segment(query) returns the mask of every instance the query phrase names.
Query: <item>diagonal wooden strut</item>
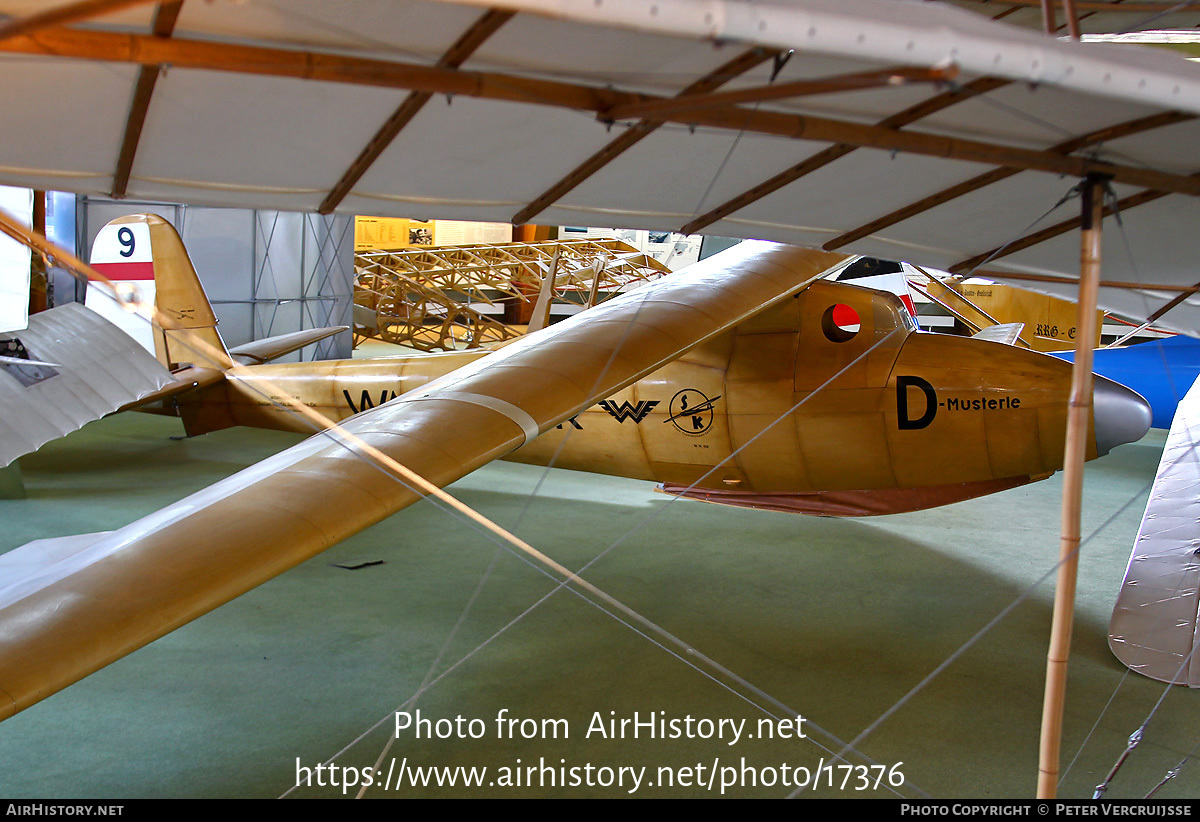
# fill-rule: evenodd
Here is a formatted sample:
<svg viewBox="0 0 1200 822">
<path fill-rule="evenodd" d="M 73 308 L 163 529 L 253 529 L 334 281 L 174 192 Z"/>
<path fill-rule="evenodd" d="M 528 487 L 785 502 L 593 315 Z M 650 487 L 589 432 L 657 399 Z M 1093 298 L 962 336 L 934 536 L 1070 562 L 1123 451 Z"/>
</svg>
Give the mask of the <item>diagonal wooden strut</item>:
<svg viewBox="0 0 1200 822">
<path fill-rule="evenodd" d="M 81 0 L 81 2 L 70 3 L 25 17 L 14 19 L 0 25 L 0 41 L 17 36 L 31 34 L 43 29 L 86 21 L 92 18 L 134 6 L 148 4 L 155 0 Z"/>
<path fill-rule="evenodd" d="M 842 234 L 821 246 L 826 250 L 836 249 L 895 224 L 969 193 L 1016 175 L 1021 170 L 1007 167 L 999 167 L 945 189 Z M 1067 140 L 1051 147 L 1049 151 L 1066 154 L 1097 144 L 1168 125 L 1195 119 L 1195 115 L 1178 112 L 1166 112 L 1128 121 Z"/>
<path fill-rule="evenodd" d="M 140 68 L 116 169 L 111 194 L 114 199 L 121 199 L 125 196 L 134 160 L 155 86 L 162 67 L 145 65 Z M 158 5 L 152 27 L 154 35 L 165 38 L 170 37 L 173 32 L 184 0 L 168 0 Z"/>
<path fill-rule="evenodd" d="M 733 213 L 855 150 L 858 146 L 842 143 L 825 149 L 691 221 L 681 228 L 680 232 L 686 234 L 695 233 Z M 953 90 L 935 96 L 881 121 L 877 125 L 884 128 L 900 128 L 963 100 L 1007 85 L 1009 81 L 996 78 L 984 77 Z"/>
<path fill-rule="evenodd" d="M 511 221 L 515 224 L 526 223 L 644 138 L 661 127 L 662 123 L 643 120 L 628 129 L 577 167 L 515 214 Z M 705 93 L 777 56 L 779 51 L 760 48 L 754 48 L 743 53 L 682 90 L 678 96 Z"/>
<path fill-rule="evenodd" d="M 433 92 L 413 91 L 389 118 L 371 140 L 318 207 L 318 214 L 331 214 L 376 160 L 391 144 L 398 135 L 433 96 Z M 458 68 L 494 33 L 506 22 L 514 16 L 514 12 L 489 9 L 455 42 L 439 60 L 436 65 L 443 68 Z"/>
</svg>

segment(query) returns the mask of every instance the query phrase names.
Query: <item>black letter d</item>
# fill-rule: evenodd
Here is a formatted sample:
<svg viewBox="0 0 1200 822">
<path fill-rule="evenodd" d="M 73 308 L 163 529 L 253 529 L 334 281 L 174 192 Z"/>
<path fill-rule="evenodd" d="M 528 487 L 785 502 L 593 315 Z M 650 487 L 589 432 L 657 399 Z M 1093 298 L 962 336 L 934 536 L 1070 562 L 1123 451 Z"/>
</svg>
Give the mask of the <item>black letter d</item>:
<svg viewBox="0 0 1200 822">
<path fill-rule="evenodd" d="M 935 391 L 932 385 L 924 379 L 914 376 L 896 376 L 898 426 L 899 430 L 912 430 L 923 429 L 931 423 L 935 416 L 937 408 L 937 400 Z M 926 401 L 926 408 L 924 414 L 919 418 L 914 420 L 910 418 L 908 411 L 908 387 L 917 387 L 924 393 Z"/>
</svg>

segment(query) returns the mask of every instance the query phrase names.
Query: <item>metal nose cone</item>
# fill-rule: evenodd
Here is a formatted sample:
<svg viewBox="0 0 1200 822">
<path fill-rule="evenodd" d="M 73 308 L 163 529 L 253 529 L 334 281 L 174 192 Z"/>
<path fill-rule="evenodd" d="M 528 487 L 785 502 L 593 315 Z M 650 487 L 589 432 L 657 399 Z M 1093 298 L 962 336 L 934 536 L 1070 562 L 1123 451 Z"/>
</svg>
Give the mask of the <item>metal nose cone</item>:
<svg viewBox="0 0 1200 822">
<path fill-rule="evenodd" d="M 1115 446 L 1136 441 L 1142 438 L 1150 428 L 1152 416 L 1151 406 L 1141 395 L 1121 384 L 1095 374 L 1093 397 L 1094 428 L 1098 455 L 1105 455 Z"/>
</svg>

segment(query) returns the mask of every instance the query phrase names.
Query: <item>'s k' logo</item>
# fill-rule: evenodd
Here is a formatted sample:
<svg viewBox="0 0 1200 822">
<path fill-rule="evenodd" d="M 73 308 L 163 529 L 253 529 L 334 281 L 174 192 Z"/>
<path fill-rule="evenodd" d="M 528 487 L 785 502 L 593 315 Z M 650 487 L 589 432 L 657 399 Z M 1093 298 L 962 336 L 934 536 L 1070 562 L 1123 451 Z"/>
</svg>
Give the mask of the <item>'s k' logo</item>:
<svg viewBox="0 0 1200 822">
<path fill-rule="evenodd" d="M 660 401 L 639 401 L 635 407 L 628 402 L 622 402 L 619 406 L 609 400 L 603 400 L 598 403 L 602 408 L 619 422 L 623 422 L 630 417 L 636 424 L 641 422 Z"/>
</svg>

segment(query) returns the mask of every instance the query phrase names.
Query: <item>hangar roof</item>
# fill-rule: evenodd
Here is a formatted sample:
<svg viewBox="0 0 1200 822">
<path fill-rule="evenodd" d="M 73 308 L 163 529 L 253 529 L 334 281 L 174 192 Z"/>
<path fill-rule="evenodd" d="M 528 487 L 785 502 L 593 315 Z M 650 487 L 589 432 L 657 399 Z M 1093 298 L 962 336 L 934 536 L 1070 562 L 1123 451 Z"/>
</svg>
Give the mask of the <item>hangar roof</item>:
<svg viewBox="0 0 1200 822">
<path fill-rule="evenodd" d="M 1104 280 L 1173 286 L 1195 285 L 1200 196 L 1200 68 L 1176 55 L 1137 47 L 1067 42 L 951 6 L 904 0 L 508 0 L 492 2 L 416 0 L 232 0 L 168 2 L 101 0 L 76 3 L 0 0 L 8 25 L 0 30 L 0 106 L 6 111 L 0 183 L 134 198 L 304 211 L 643 228 L 759 238 L 900 259 L 950 270 L 1074 277 L 1078 268 L 1078 206 L 1069 196 L 1084 174 L 1109 175 L 1121 226 L 1106 220 Z M 1171 290 L 1107 288 L 1101 304 L 1131 316 L 1145 316 L 1177 294 Z M 1189 300 L 1162 321 L 1183 331 L 1200 329 L 1200 301 Z M 1025 283 L 1058 294 L 1065 286 Z"/>
</svg>

